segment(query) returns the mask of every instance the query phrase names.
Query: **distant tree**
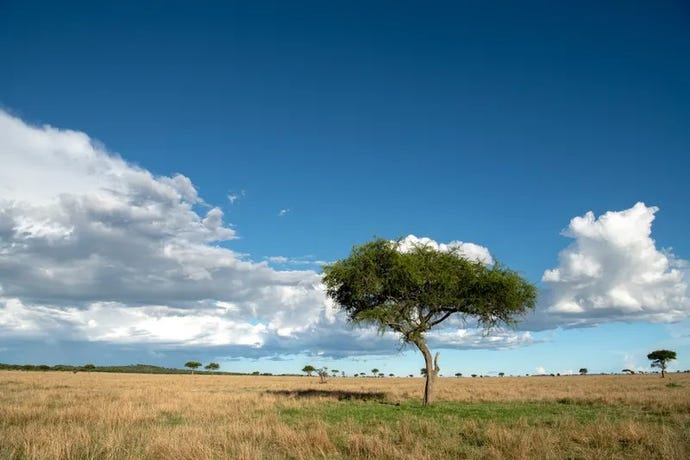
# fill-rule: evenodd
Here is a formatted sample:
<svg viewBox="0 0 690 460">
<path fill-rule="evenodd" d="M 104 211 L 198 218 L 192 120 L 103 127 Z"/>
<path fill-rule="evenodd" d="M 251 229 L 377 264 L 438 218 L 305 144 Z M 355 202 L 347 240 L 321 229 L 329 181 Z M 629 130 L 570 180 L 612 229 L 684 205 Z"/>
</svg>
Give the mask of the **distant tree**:
<svg viewBox="0 0 690 460">
<path fill-rule="evenodd" d="M 411 378 L 415 376 L 413 374 L 409 374 L 410 379 Z"/>
<path fill-rule="evenodd" d="M 354 376 L 355 377 L 359 377 L 360 374 L 359 373 L 355 373 Z"/>
<path fill-rule="evenodd" d="M 185 363 L 184 366 L 189 368 L 191 369 L 191 373 L 194 374 L 194 370 L 200 367 L 201 367 L 202 363 L 201 362 L 193 361 L 189 361 Z"/>
<path fill-rule="evenodd" d="M 580 368 L 579 371 L 580 375 L 586 375 L 588 373 L 588 369 L 586 368 Z"/>
<path fill-rule="evenodd" d="M 254 371 L 250 374 L 256 376 L 261 375 L 260 371 Z"/>
<path fill-rule="evenodd" d="M 332 369 L 331 372 L 333 374 L 333 378 L 334 376 L 335 378 L 340 371 L 336 369 Z"/>
<path fill-rule="evenodd" d="M 94 370 L 96 366 L 93 364 L 87 364 L 83 366 L 84 369 L 88 371 Z"/>
<path fill-rule="evenodd" d="M 344 377 L 346 376 L 345 371 L 341 371 L 341 377 L 345 378 Z"/>
<path fill-rule="evenodd" d="M 471 374 L 472 379 L 473 378 L 476 378 L 477 376 L 477 374 Z"/>
<path fill-rule="evenodd" d="M 310 365 L 306 365 L 301 371 L 307 373 L 308 376 L 311 376 L 313 372 L 314 372 L 317 370 L 314 366 Z"/>
<path fill-rule="evenodd" d="M 454 376 L 458 377 L 462 377 L 462 373 L 459 372 L 454 374 L 456 375 Z"/>
<path fill-rule="evenodd" d="M 503 377 L 505 374 L 504 372 L 499 372 L 499 377 Z"/>
<path fill-rule="evenodd" d="M 420 375 L 422 376 L 426 376 L 427 374 L 427 369 L 425 368 L 421 368 L 420 371 Z"/>
<path fill-rule="evenodd" d="M 536 288 L 517 274 L 497 263 L 490 266 L 468 260 L 457 250 L 442 252 L 424 244 L 402 252 L 399 242 L 377 239 L 353 248 L 349 257 L 324 267 L 323 279 L 328 295 L 346 314 L 350 322 L 376 325 L 382 333 L 389 329 L 397 332 L 404 343 L 415 345 L 424 356 L 426 371 L 423 405 L 427 406 L 433 401 L 435 380 L 439 373 L 438 354 L 433 356 L 426 342 L 426 334 L 435 327 L 454 315 L 474 320 L 488 332 L 495 326 L 514 323 L 516 318 L 536 305 Z"/>
<path fill-rule="evenodd" d="M 396 375 L 393 373 L 389 373 L 389 377 L 393 377 Z"/>
<path fill-rule="evenodd" d="M 376 377 L 379 372 L 379 369 L 375 368 L 371 370 L 372 375 L 375 377 Z"/>
<path fill-rule="evenodd" d="M 322 384 L 327 382 L 328 373 L 328 369 L 326 367 L 322 367 L 322 368 L 317 369 L 317 374 L 319 375 L 320 379 L 320 383 L 322 383 Z"/>
<path fill-rule="evenodd" d="M 635 371 L 630 369 L 626 369 L 628 368 L 624 369 L 621 372 L 631 375 L 635 374 Z"/>
<path fill-rule="evenodd" d="M 386 375 L 383 373 L 378 373 L 378 377 L 381 378 L 382 378 Z"/>
<path fill-rule="evenodd" d="M 662 378 L 664 378 L 666 369 L 669 361 L 676 359 L 676 352 L 668 350 L 655 350 L 647 355 L 647 358 L 652 361 L 651 367 L 655 367 L 660 369 Z"/>
<path fill-rule="evenodd" d="M 218 370 L 220 366 L 219 365 L 218 363 L 212 362 L 203 367 L 207 370 L 212 371 Z"/>
</svg>

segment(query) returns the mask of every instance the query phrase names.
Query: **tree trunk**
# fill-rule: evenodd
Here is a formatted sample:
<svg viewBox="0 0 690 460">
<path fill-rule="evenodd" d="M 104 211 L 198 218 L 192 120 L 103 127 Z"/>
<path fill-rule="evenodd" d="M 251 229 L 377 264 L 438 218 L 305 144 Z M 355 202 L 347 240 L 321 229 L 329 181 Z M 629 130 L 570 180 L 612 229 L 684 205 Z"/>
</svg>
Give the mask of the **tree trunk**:
<svg viewBox="0 0 690 460">
<path fill-rule="evenodd" d="M 422 341 L 415 342 L 415 344 L 423 354 L 425 361 L 426 373 L 426 377 L 424 395 L 423 406 L 429 406 L 433 401 L 435 394 L 434 389 L 436 378 L 440 370 L 438 363 L 439 352 L 437 352 L 432 362 L 432 354 L 431 353 L 427 345 Z"/>
</svg>

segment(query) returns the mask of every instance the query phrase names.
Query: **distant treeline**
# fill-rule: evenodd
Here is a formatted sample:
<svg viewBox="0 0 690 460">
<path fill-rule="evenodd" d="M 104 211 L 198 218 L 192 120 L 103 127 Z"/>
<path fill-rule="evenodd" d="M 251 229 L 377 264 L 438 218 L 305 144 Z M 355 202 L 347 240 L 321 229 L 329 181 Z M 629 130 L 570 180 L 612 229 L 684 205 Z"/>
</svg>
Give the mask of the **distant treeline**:
<svg viewBox="0 0 690 460">
<path fill-rule="evenodd" d="M 66 365 L 55 365 L 51 366 L 47 365 L 20 364 L 10 364 L 0 363 L 0 370 L 44 371 L 60 371 L 83 372 L 100 372 L 123 373 L 169 374 L 190 374 L 189 370 L 162 367 L 153 365 L 143 364 L 137 364 L 121 366 L 96 366 L 92 364 L 87 364 L 82 366 Z M 196 371 L 195 374 L 211 374 L 242 375 L 241 373 L 227 372 L 214 372 Z"/>
</svg>

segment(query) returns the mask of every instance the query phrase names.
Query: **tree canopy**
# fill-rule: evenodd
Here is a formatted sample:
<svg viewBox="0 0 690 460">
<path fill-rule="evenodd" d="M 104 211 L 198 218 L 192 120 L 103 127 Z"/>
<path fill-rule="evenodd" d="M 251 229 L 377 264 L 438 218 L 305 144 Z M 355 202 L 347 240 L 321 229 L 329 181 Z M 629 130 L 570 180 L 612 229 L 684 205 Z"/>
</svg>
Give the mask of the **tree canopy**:
<svg viewBox="0 0 690 460">
<path fill-rule="evenodd" d="M 314 366 L 310 365 L 305 365 L 301 372 L 303 372 L 307 373 L 310 377 L 314 371 L 315 372 L 317 370 Z"/>
<path fill-rule="evenodd" d="M 202 365 L 202 363 L 201 362 L 193 361 L 189 361 L 185 363 L 185 367 L 187 367 L 191 369 L 192 374 L 195 372 L 193 371 Z"/>
<path fill-rule="evenodd" d="M 443 252 L 427 246 L 420 245 L 402 252 L 399 242 L 377 239 L 359 246 L 355 246 L 349 256 L 325 267 L 323 279 L 329 296 L 344 311 L 351 322 L 374 325 L 382 332 L 389 330 L 399 333 L 402 341 L 417 346 L 424 356 L 427 373 L 424 404 L 430 404 L 432 397 L 431 390 L 438 371 L 438 355 L 433 361 L 424 334 L 453 315 L 476 321 L 478 325 L 488 330 L 496 326 L 515 323 L 517 317 L 535 306 L 536 288 L 517 274 L 498 263 L 490 266 L 464 258 L 457 249 Z"/>
</svg>

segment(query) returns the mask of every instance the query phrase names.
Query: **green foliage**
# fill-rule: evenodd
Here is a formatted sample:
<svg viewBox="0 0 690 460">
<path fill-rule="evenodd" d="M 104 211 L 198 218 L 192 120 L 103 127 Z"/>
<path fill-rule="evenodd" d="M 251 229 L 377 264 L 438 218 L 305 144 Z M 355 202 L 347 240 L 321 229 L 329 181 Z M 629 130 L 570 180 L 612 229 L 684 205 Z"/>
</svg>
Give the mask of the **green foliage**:
<svg viewBox="0 0 690 460">
<path fill-rule="evenodd" d="M 201 362 L 193 361 L 189 361 L 185 363 L 184 366 L 190 368 L 192 371 L 193 374 L 194 370 L 202 366 L 202 364 Z"/>
<path fill-rule="evenodd" d="M 214 371 L 219 369 L 220 367 L 218 363 L 212 362 L 203 367 L 207 370 Z"/>
<path fill-rule="evenodd" d="M 315 372 L 317 370 L 314 366 L 310 365 L 305 365 L 301 372 L 303 372 L 307 373 L 310 377 L 314 371 Z"/>
<path fill-rule="evenodd" d="M 515 317 L 524 313 L 535 305 L 536 288 L 514 272 L 497 263 L 490 267 L 463 258 L 456 252 L 441 252 L 425 246 L 419 246 L 406 253 L 398 251 L 398 244 L 382 239 L 376 239 L 363 245 L 354 247 L 349 257 L 324 267 L 323 280 L 327 288 L 327 293 L 346 313 L 351 322 L 375 324 L 382 332 L 388 329 L 398 332 L 404 341 L 415 343 L 423 339 L 426 332 L 453 314 L 457 314 L 477 320 L 480 325 L 488 329 L 501 324 L 511 324 L 515 322 Z"/>
<path fill-rule="evenodd" d="M 586 375 L 588 373 L 588 369 L 586 368 L 581 368 L 580 367 L 579 372 L 582 375 Z"/>
</svg>

